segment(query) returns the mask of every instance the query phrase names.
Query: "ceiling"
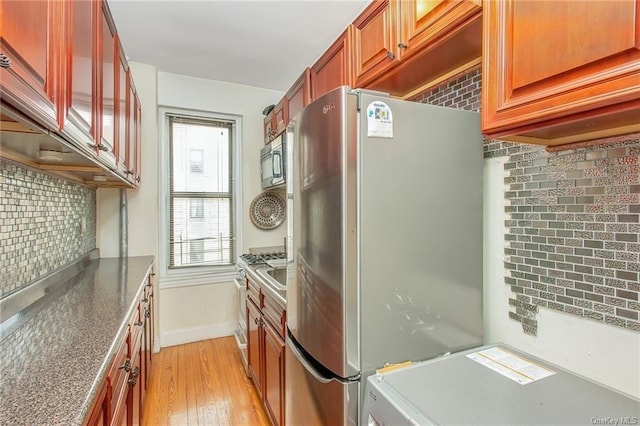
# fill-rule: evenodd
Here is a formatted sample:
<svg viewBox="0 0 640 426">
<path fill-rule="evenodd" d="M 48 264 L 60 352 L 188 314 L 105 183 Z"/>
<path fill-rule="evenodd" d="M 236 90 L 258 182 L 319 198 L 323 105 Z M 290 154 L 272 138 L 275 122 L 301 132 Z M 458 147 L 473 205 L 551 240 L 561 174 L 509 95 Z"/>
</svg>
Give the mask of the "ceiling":
<svg viewBox="0 0 640 426">
<path fill-rule="evenodd" d="M 371 0 L 251 0 L 224 1 L 220 0 L 108 0 L 127 57 L 132 61 L 153 65 L 160 71 L 230 82 L 281 91 L 286 91 L 307 66 L 312 65 L 346 27 L 366 6 Z"/>
</svg>

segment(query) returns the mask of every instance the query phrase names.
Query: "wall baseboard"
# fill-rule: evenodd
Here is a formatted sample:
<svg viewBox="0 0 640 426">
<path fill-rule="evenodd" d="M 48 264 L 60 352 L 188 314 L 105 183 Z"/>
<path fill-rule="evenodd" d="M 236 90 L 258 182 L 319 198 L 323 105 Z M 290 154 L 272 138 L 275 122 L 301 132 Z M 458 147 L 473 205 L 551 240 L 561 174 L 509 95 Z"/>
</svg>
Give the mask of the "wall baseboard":
<svg viewBox="0 0 640 426">
<path fill-rule="evenodd" d="M 237 322 L 226 322 L 228 323 L 217 324 L 208 326 L 183 329 L 161 333 L 160 334 L 159 348 L 167 347 L 220 337 L 232 336 L 237 326 Z"/>
</svg>

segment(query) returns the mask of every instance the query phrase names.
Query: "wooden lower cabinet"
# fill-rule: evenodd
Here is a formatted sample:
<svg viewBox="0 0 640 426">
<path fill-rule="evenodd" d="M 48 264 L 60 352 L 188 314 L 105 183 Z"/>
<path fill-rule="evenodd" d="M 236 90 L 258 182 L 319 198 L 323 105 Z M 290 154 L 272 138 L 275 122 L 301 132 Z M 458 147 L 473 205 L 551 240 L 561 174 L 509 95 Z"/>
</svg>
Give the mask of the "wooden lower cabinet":
<svg viewBox="0 0 640 426">
<path fill-rule="evenodd" d="M 126 334 L 118 347 L 116 354 L 108 371 L 107 378 L 85 423 L 90 426 L 105 425 L 112 425 L 133 426 L 142 424 L 143 412 L 147 383 L 151 373 L 153 333 L 153 288 L 150 275 L 140 296 L 134 313 L 128 322 Z"/>
<path fill-rule="evenodd" d="M 127 403 L 127 426 L 142 424 L 142 413 L 144 389 L 144 374 L 142 370 L 142 348 L 140 343 L 133 354 L 132 370 L 127 381 L 128 386 Z"/>
<path fill-rule="evenodd" d="M 108 384 L 106 380 L 101 386 L 99 393 L 92 411 L 87 424 L 94 426 L 105 426 L 109 424 L 109 414 L 110 407 L 108 397 Z"/>
<path fill-rule="evenodd" d="M 258 298 L 260 309 L 255 302 L 257 300 L 249 296 L 247 301 L 248 347 L 248 364 L 249 374 L 254 383 L 272 423 L 276 425 L 285 425 L 284 412 L 285 366 L 284 345 L 286 312 L 266 294 L 261 292 Z"/>
<path fill-rule="evenodd" d="M 264 356 L 265 360 L 264 369 L 264 402 L 268 412 L 274 424 L 279 425 L 284 424 L 284 370 L 285 366 L 284 359 L 284 340 L 269 324 L 265 322 L 264 331 Z"/>
</svg>

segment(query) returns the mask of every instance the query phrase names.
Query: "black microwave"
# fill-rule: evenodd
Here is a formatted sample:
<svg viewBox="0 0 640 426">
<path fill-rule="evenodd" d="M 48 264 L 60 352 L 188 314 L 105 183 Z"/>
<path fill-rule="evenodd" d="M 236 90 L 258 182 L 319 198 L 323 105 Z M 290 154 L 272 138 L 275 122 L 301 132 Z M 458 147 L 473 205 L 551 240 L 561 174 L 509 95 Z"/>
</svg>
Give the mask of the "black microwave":
<svg viewBox="0 0 640 426">
<path fill-rule="evenodd" d="M 261 150 L 261 176 L 263 189 L 267 189 L 279 187 L 283 187 L 286 183 L 286 153 L 285 132 L 266 145 Z"/>
</svg>

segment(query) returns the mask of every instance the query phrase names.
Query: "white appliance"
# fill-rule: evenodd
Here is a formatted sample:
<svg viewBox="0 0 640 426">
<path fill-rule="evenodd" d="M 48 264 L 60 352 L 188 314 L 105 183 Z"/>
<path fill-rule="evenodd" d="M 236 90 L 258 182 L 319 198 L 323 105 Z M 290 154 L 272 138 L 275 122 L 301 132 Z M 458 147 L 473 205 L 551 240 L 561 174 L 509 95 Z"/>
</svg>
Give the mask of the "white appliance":
<svg viewBox="0 0 640 426">
<path fill-rule="evenodd" d="M 317 99 L 293 119 L 293 174 L 290 180 L 293 208 L 293 243 L 289 253 L 287 292 L 286 405 L 286 424 L 357 425 L 365 378 L 386 363 L 429 359 L 444 353 L 464 350 L 482 344 L 482 139 L 479 114 L 392 99 L 384 95 L 341 87 Z"/>
<path fill-rule="evenodd" d="M 362 424 L 371 426 L 386 425 L 436 425 L 440 424 L 471 425 L 550 425 L 637 424 L 640 419 L 640 401 L 579 376 L 561 368 L 505 345 L 497 344 L 482 347 L 416 364 L 410 367 L 369 376 L 367 380 Z"/>
<path fill-rule="evenodd" d="M 246 304 L 247 296 L 246 292 L 247 288 L 248 269 L 263 266 L 269 261 L 285 261 L 285 253 L 277 248 L 270 247 L 265 248 L 250 249 L 250 253 L 242 254 L 238 259 L 236 263 L 236 267 L 239 276 L 233 280 L 237 291 L 237 325 L 234 334 L 245 372 L 248 376 L 248 357 L 247 334 L 247 311 Z"/>
</svg>

